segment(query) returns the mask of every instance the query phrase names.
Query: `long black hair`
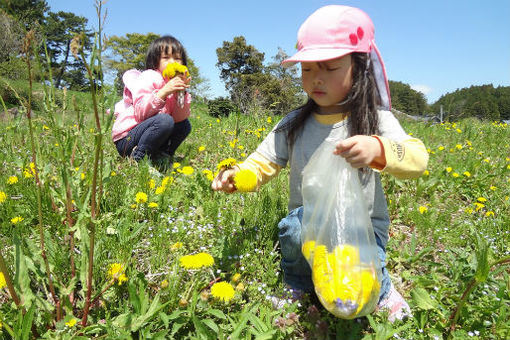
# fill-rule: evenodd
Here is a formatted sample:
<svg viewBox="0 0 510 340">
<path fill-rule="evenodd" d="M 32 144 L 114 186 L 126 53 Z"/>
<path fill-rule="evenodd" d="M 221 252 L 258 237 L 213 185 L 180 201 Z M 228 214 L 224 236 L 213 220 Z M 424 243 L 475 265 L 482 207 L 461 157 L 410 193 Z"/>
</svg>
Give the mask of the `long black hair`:
<svg viewBox="0 0 510 340">
<path fill-rule="evenodd" d="M 162 54 L 164 53 L 168 54 L 171 49 L 171 51 L 173 56 L 178 57 L 182 60 L 183 65 L 187 66 L 187 55 L 185 50 L 182 44 L 177 39 L 170 35 L 166 35 L 161 37 L 154 40 L 149 47 L 146 58 L 146 63 L 145 68 L 150 69 L 157 70 L 159 66 L 159 62 Z"/>
<path fill-rule="evenodd" d="M 352 87 L 346 98 L 339 104 L 343 111 L 349 112 L 348 127 L 350 136 L 359 135 L 373 135 L 379 133 L 378 127 L 379 123 L 378 119 L 377 108 L 381 105 L 381 101 L 375 78 L 373 67 L 370 58 L 369 54 L 356 52 L 351 54 L 353 64 Z M 287 131 L 288 140 L 293 144 L 297 136 L 302 129 L 307 118 L 314 112 L 318 111 L 318 106 L 310 97 L 305 104 L 297 109 L 298 111 L 297 115 L 286 123 L 279 127 L 276 131 Z"/>
</svg>

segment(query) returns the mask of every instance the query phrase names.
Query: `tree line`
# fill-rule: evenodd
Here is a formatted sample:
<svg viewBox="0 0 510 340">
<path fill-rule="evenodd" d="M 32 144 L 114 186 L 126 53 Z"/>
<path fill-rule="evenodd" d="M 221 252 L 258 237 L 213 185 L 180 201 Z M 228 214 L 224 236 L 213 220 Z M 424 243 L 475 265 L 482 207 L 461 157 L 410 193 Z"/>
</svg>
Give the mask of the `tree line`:
<svg viewBox="0 0 510 340">
<path fill-rule="evenodd" d="M 90 53 L 94 32 L 87 28 L 88 20 L 69 12 L 51 12 L 46 0 L 1 0 L 0 5 L 0 25 L 5 28 L 0 32 L 0 76 L 10 79 L 24 79 L 26 75 L 24 64 L 20 57 L 24 33 L 33 29 L 40 44 L 39 57 L 45 69 L 50 69 L 53 83 L 58 88 L 66 87 L 73 90 L 84 91 L 89 85 L 82 62 L 72 57 L 70 50 L 70 42 L 78 32 L 82 33 L 84 53 Z M 283 114 L 304 103 L 306 96 L 301 88 L 297 65 L 285 69 L 280 63 L 289 56 L 281 49 L 266 63 L 265 55 L 254 46 L 249 44 L 243 36 L 235 36 L 232 41 L 224 41 L 221 47 L 216 48 L 217 66 L 229 97 L 216 99 L 225 108 L 251 114 L 255 110 L 269 111 L 274 114 Z M 473 86 L 444 95 L 432 105 L 428 105 L 423 93 L 413 90 L 408 84 L 389 80 L 393 108 L 411 115 L 426 115 L 437 114 L 442 106 L 449 119 L 458 119 L 471 116 L 492 120 L 510 119 L 510 87 L 501 87 L 495 88 L 491 85 Z M 109 74 L 119 94 L 122 90 L 121 76 L 127 70 L 133 68 L 144 69 L 146 52 L 151 42 L 160 35 L 153 33 L 128 33 L 123 36 L 111 36 L 106 39 L 104 59 L 105 64 L 104 71 Z M 208 101 L 209 80 L 203 77 L 191 55 L 187 64 L 193 79 L 191 91 L 195 97 Z M 36 74 L 36 80 L 47 79 L 48 75 Z"/>
</svg>

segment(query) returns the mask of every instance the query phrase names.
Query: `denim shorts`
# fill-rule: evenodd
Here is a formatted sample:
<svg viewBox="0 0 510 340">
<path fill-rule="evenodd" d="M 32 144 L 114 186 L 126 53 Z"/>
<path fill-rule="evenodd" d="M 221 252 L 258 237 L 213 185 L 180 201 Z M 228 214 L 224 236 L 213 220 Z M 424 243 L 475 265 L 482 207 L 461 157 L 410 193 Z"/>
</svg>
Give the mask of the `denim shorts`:
<svg viewBox="0 0 510 340">
<path fill-rule="evenodd" d="M 311 269 L 309 264 L 302 254 L 301 249 L 301 223 L 303 215 L 303 207 L 299 207 L 291 211 L 289 215 L 281 220 L 278 226 L 279 230 L 279 238 L 282 257 L 281 262 L 281 266 L 284 276 L 284 281 L 292 288 L 301 290 L 307 292 L 314 292 L 314 287 L 311 275 Z M 382 274 L 381 287 L 379 298 L 380 301 L 386 296 L 390 289 L 391 285 L 391 281 L 386 266 L 386 253 L 381 241 L 376 235 L 375 237 L 378 248 L 378 255 L 380 260 Z"/>
</svg>

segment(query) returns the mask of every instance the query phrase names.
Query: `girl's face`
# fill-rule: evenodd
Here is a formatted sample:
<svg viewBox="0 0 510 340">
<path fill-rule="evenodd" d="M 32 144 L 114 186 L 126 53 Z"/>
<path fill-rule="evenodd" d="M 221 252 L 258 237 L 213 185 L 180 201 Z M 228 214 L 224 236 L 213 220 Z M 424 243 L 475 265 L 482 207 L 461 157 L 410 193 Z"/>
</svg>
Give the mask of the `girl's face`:
<svg viewBox="0 0 510 340">
<path fill-rule="evenodd" d="M 166 68 L 167 64 L 177 62 L 177 63 L 182 64 L 182 59 L 180 55 L 176 55 L 172 54 L 172 48 L 168 47 L 167 51 L 162 51 L 159 62 L 158 70 L 162 73 L 165 68 Z"/>
<path fill-rule="evenodd" d="M 322 62 L 301 62 L 302 76 L 302 82 L 303 88 L 310 98 L 313 99 L 320 109 L 319 112 L 324 114 L 340 112 L 340 108 L 337 104 L 346 98 L 352 86 L 352 62 L 351 55 L 349 54 L 342 57 Z"/>
</svg>

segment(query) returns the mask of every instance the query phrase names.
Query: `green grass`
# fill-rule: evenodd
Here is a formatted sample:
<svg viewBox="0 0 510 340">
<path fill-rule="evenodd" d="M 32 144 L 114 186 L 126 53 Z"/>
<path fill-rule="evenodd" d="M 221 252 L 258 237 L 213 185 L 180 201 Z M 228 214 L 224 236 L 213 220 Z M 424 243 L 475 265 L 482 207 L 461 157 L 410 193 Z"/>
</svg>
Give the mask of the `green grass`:
<svg viewBox="0 0 510 340">
<path fill-rule="evenodd" d="M 288 305 L 279 311 L 273 309 L 267 297 L 284 295 L 279 262 L 277 224 L 286 214 L 288 194 L 288 173 L 286 169 L 257 193 L 227 195 L 213 192 L 204 170 L 215 172 L 217 163 L 229 156 L 241 161 L 254 150 L 277 121 L 277 117 L 235 115 L 219 119 L 209 116 L 204 105 L 193 105 L 191 121 L 194 130 L 177 151 L 175 168 L 158 177 L 151 174 L 148 162 L 135 163 L 119 157 L 110 138 L 107 114 L 103 119 L 103 165 L 100 178 L 103 186 L 96 226 L 92 297 L 104 290 L 91 309 L 87 327 L 82 329 L 79 323 L 83 309 L 90 225 L 90 199 L 96 130 L 91 102 L 87 94 L 70 92 L 65 96 L 59 91 L 51 102 L 40 101 L 33 118 L 38 170 L 41 183 L 42 222 L 50 268 L 63 309 L 63 318 L 55 323 L 55 306 L 48 292 L 48 281 L 41 255 L 36 183 L 30 169 L 31 153 L 27 116 L 5 117 L 0 124 L 0 190 L 7 196 L 0 206 L 0 247 L 24 304 L 25 313 L 14 305 L 6 288 L 0 289 L 0 337 L 10 338 L 9 330 L 24 329 L 42 337 L 64 339 L 78 338 L 137 339 L 173 338 L 178 339 L 390 339 L 502 339 L 510 337 L 510 278 L 508 265 L 489 266 L 496 261 L 509 257 L 510 182 L 510 127 L 472 119 L 440 125 L 401 120 L 406 131 L 423 140 L 430 153 L 428 173 L 416 180 L 401 181 L 384 174 L 383 179 L 392 222 L 388 247 L 388 268 L 395 284 L 412 306 L 413 318 L 390 325 L 383 313 L 352 321 L 338 320 L 312 301 Z M 75 244 L 76 280 L 71 280 L 69 229 L 66 223 L 66 177 L 71 190 L 73 202 L 72 216 Z M 179 257 L 198 252 L 210 253 L 216 261 L 212 267 L 188 271 L 179 265 Z M 217 281 L 231 282 L 237 289 L 234 299 L 227 303 L 217 301 L 210 294 L 210 286 Z M 109 285 L 108 268 L 114 263 L 122 263 L 126 269 L 127 283 Z M 468 286 L 475 283 L 463 301 L 455 328 L 450 332 L 450 319 Z M 138 192 L 147 194 L 147 202 L 135 203 Z M 105 107 L 112 107 L 117 97 L 106 97 Z M 64 325 L 74 317 L 79 322 L 72 327 Z M 186 165 L 193 168 L 192 175 L 181 171 Z M 68 299 L 70 291 L 75 291 L 74 302 Z M 166 176 L 169 184 L 158 190 Z M 34 318 L 30 318 L 30 306 L 34 306 Z M 21 217 L 22 221 L 12 223 L 14 217 Z M 34 90 L 44 94 L 42 86 Z"/>
</svg>

